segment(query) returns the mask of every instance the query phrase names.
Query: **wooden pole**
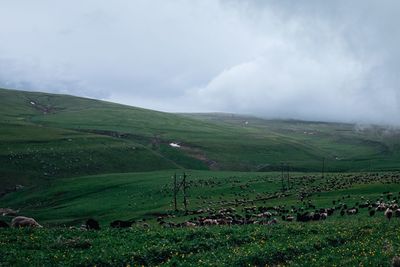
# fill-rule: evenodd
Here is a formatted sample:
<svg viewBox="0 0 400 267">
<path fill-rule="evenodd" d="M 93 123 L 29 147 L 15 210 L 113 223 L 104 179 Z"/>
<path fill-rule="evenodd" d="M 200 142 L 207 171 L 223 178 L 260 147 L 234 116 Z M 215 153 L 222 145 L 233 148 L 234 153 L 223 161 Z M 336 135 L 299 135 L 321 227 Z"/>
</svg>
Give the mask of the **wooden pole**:
<svg viewBox="0 0 400 267">
<path fill-rule="evenodd" d="M 281 164 L 281 169 L 282 173 L 281 178 L 282 191 L 284 191 L 284 166 L 282 162 Z"/>
<path fill-rule="evenodd" d="M 187 198 L 186 191 L 187 187 L 186 180 L 186 173 L 184 173 L 183 176 L 183 199 L 184 197 L 183 201 L 185 210 L 185 213 L 187 213 Z"/>
<path fill-rule="evenodd" d="M 174 175 L 174 207 L 176 212 L 177 210 L 177 194 L 178 190 L 177 185 L 177 181 L 176 172 Z"/>
</svg>

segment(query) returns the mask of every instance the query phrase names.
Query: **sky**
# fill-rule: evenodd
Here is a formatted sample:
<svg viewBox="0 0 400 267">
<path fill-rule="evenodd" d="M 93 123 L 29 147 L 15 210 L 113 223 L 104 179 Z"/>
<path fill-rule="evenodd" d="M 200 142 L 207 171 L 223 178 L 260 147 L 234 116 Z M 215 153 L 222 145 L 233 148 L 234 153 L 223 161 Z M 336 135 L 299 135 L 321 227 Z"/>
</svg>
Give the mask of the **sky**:
<svg viewBox="0 0 400 267">
<path fill-rule="evenodd" d="M 0 0 L 0 87 L 77 95 L 170 112 L 224 112 L 256 115 L 260 117 L 400 125 L 400 4 L 398 0 L 338 0 L 334 1 L 304 0 L 61 0 Z"/>
</svg>

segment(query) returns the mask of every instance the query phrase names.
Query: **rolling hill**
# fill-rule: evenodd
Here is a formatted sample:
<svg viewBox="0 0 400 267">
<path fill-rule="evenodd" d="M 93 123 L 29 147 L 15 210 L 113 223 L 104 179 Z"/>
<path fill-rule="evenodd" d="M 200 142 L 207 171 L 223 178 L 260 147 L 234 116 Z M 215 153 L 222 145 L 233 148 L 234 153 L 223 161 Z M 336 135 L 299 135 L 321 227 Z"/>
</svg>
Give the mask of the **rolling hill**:
<svg viewBox="0 0 400 267">
<path fill-rule="evenodd" d="M 398 217 L 389 222 L 382 211 L 373 216 L 365 204 L 379 201 L 398 201 L 400 193 L 400 130 L 376 126 L 362 127 L 350 124 L 275 120 L 232 114 L 211 113 L 205 114 L 171 114 L 78 97 L 0 89 L 0 191 L 11 192 L 0 197 L 0 208 L 12 208 L 20 215 L 33 217 L 45 227 L 38 229 L 0 229 L 0 266 L 48 265 L 79 266 L 85 265 L 108 266 L 122 265 L 167 266 L 205 265 L 232 266 L 255 265 L 327 266 L 333 263 L 341 266 L 356 265 L 387 265 L 399 254 L 399 237 L 393 234 L 398 224 Z M 250 218 L 231 225 L 202 226 L 199 217 L 216 218 L 229 208 L 229 218 Z M 180 181 L 184 171 L 187 176 L 186 194 L 180 190 L 177 194 L 177 210 L 174 206 L 172 174 L 176 173 Z M 333 212 L 327 219 L 306 223 L 299 220 L 299 211 L 314 215 L 328 208 Z M 77 228 L 89 218 L 98 220 L 102 229 L 98 231 L 83 231 Z M 133 222 L 130 229 L 112 229 L 109 224 L 116 219 Z M 272 212 L 274 219 L 259 217 L 260 208 Z M 14 214 L 2 214 L 2 223 L 10 224 Z M 328 173 L 322 176 L 320 172 L 323 160 Z M 187 221 L 195 221 L 195 227 L 184 227 Z M 356 215 L 349 215 L 354 206 L 360 208 Z M 182 199 L 185 194 L 188 205 L 185 211 Z"/>
<path fill-rule="evenodd" d="M 17 184 L 28 185 L 60 177 L 75 177 L 84 175 L 177 169 L 255 171 L 280 170 L 282 162 L 289 165 L 291 170 L 304 171 L 320 171 L 324 157 L 327 171 L 395 170 L 400 168 L 398 163 L 400 159 L 400 131 L 377 126 L 361 128 L 351 124 L 274 120 L 231 114 L 172 114 L 74 96 L 0 89 L 0 189 L 10 188 Z M 170 147 L 171 142 L 177 143 L 181 147 Z"/>
</svg>

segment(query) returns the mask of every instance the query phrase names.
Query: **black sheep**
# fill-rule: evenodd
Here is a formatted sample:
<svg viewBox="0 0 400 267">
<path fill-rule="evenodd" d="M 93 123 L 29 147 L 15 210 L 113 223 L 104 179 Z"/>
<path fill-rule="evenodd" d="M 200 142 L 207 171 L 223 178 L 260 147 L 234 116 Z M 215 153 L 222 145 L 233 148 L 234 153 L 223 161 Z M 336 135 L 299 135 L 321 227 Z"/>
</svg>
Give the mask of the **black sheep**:
<svg viewBox="0 0 400 267">
<path fill-rule="evenodd" d="M 320 217 L 320 213 L 315 213 L 313 217 L 313 220 L 316 221 L 320 220 L 321 216 Z"/>
<path fill-rule="evenodd" d="M 330 208 L 328 209 L 327 210 L 327 215 L 330 216 L 334 213 L 335 209 L 334 208 Z"/>
<path fill-rule="evenodd" d="M 9 228 L 9 225 L 5 222 L 0 220 L 0 228 Z"/>
<path fill-rule="evenodd" d="M 296 220 L 299 222 L 307 222 L 312 220 L 314 216 L 314 214 L 312 213 L 306 212 L 302 214 L 298 213 L 297 212 L 297 216 Z"/>
<path fill-rule="evenodd" d="M 371 217 L 375 215 L 375 210 L 373 209 L 372 208 L 369 212 L 369 214 Z"/>
<path fill-rule="evenodd" d="M 95 220 L 90 218 L 90 219 L 87 220 L 85 226 L 86 224 L 86 229 L 89 230 L 100 230 L 100 228 L 99 223 Z"/>
<path fill-rule="evenodd" d="M 390 209 L 388 207 L 384 214 L 389 221 L 391 220 L 393 213 L 394 212 Z"/>
</svg>

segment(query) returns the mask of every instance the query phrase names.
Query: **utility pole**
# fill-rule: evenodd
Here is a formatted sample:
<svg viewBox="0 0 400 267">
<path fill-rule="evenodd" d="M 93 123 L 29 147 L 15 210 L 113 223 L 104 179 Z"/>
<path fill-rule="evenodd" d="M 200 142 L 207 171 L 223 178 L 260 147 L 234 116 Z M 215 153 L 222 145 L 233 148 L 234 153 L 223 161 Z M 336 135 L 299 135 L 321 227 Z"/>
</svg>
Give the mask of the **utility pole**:
<svg viewBox="0 0 400 267">
<path fill-rule="evenodd" d="M 177 185 L 177 181 L 176 172 L 174 175 L 174 207 L 176 212 L 177 210 L 177 194 L 178 190 Z"/>
<path fill-rule="evenodd" d="M 281 173 L 282 171 L 281 179 L 282 191 L 284 191 L 284 165 L 285 164 L 281 163 Z"/>
<path fill-rule="evenodd" d="M 184 173 L 183 176 L 183 200 L 185 211 L 186 214 L 187 212 L 187 198 L 186 191 L 187 187 L 186 180 L 186 173 Z"/>
<path fill-rule="evenodd" d="M 288 163 L 287 165 L 287 181 L 288 189 L 290 189 L 290 167 Z"/>
</svg>

